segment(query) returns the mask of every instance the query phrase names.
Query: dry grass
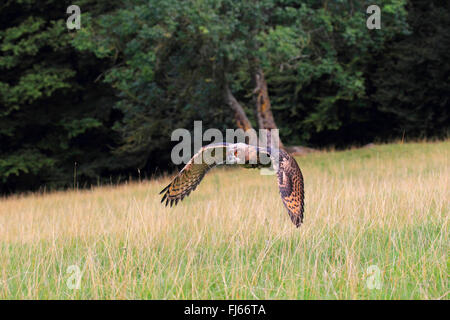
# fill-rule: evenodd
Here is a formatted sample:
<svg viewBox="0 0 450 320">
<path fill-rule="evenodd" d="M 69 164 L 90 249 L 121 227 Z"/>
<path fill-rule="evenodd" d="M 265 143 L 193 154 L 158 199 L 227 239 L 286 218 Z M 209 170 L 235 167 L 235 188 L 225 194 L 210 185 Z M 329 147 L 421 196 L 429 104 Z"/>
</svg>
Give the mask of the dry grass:
<svg viewBox="0 0 450 320">
<path fill-rule="evenodd" d="M 21 299 L 135 298 L 140 299 L 242 299 L 335 299 L 448 299 L 448 226 L 450 190 L 450 141 L 436 143 L 420 143 L 385 145 L 367 149 L 312 154 L 298 159 L 305 177 L 306 209 L 304 224 L 297 230 L 291 223 L 279 197 L 275 176 L 261 176 L 257 170 L 233 169 L 218 169 L 208 174 L 197 190 L 175 208 L 163 208 L 158 193 L 169 179 L 82 191 L 15 197 L 0 200 L 0 298 Z M 83 272 L 79 289 L 71 289 L 66 285 L 72 274 L 66 270 L 71 265 L 78 265 Z M 380 289 L 370 289 L 367 284 L 377 275 L 367 275 L 367 268 L 372 265 L 379 267 Z"/>
</svg>

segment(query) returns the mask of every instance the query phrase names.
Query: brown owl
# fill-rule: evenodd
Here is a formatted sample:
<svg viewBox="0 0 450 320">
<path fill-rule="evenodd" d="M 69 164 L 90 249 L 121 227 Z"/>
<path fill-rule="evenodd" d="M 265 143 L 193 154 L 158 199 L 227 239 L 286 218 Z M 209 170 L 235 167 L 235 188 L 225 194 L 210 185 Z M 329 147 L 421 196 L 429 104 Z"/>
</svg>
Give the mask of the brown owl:
<svg viewBox="0 0 450 320">
<path fill-rule="evenodd" d="M 277 171 L 279 189 L 282 200 L 292 221 L 298 228 L 303 221 L 304 203 L 304 185 L 302 173 L 295 159 L 285 151 L 280 149 L 263 148 L 242 143 L 231 144 L 225 143 L 208 145 L 200 149 L 173 179 L 168 186 L 163 189 L 160 194 L 164 193 L 161 203 L 165 201 L 166 206 L 176 204 L 190 194 L 198 185 L 208 171 L 216 165 L 227 164 L 234 164 L 241 165 L 247 168 L 273 167 Z"/>
</svg>

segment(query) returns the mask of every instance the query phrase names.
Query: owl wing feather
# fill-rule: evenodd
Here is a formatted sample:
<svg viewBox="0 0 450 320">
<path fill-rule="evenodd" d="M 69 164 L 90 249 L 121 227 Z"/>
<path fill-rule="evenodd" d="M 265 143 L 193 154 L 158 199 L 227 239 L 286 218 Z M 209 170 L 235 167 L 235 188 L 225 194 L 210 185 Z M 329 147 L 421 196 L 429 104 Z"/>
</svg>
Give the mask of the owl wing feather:
<svg viewBox="0 0 450 320">
<path fill-rule="evenodd" d="M 283 203 L 286 208 L 291 219 L 295 226 L 299 227 L 303 221 L 304 205 L 304 182 L 302 173 L 296 161 L 293 157 L 283 150 L 279 150 L 279 160 L 277 173 L 279 189 Z"/>
<path fill-rule="evenodd" d="M 204 159 L 207 152 L 211 152 L 210 155 L 214 157 L 216 152 L 222 152 L 223 160 L 225 160 L 226 150 L 227 144 L 214 144 L 203 147 L 196 153 L 178 174 L 160 193 L 160 194 L 164 193 L 161 203 L 165 202 L 166 207 L 170 202 L 170 206 L 175 205 L 181 200 L 182 200 L 193 191 L 194 191 L 208 171 L 219 163 L 214 162 L 210 163 Z"/>
</svg>

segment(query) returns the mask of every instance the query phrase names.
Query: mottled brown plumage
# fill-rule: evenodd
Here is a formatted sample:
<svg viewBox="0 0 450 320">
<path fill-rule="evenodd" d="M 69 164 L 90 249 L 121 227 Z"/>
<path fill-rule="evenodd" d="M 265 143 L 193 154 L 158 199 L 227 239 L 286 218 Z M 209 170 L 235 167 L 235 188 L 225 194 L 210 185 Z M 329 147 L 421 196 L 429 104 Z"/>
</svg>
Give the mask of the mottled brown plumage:
<svg viewBox="0 0 450 320">
<path fill-rule="evenodd" d="M 283 150 L 279 150 L 279 168 L 277 171 L 278 181 L 280 194 L 283 202 L 293 223 L 298 227 L 300 226 L 303 221 L 304 203 L 304 185 L 302 173 L 296 161 L 293 157 Z"/>
<path fill-rule="evenodd" d="M 193 157 L 170 183 L 170 184 L 161 191 L 160 194 L 164 193 L 161 202 L 165 202 L 166 206 L 176 204 L 190 194 L 196 188 L 203 178 L 206 173 L 213 167 L 219 164 L 239 164 L 249 168 L 266 167 L 271 165 L 262 161 L 262 155 L 270 157 L 273 166 L 277 171 L 278 181 L 280 194 L 283 202 L 293 223 L 299 228 L 303 220 L 304 204 L 304 186 L 302 173 L 295 159 L 283 150 L 274 150 L 248 145 L 242 143 L 232 144 L 222 143 L 224 144 L 213 144 L 204 147 L 198 152 Z M 215 157 L 215 161 L 211 161 L 211 158 L 206 155 Z"/>
<path fill-rule="evenodd" d="M 204 146 L 200 151 L 195 154 L 185 166 L 171 182 L 168 186 L 161 191 L 160 194 L 164 192 L 161 202 L 166 201 L 166 207 L 170 202 L 170 206 L 177 204 L 179 200 L 183 200 L 187 196 L 196 188 L 203 178 L 206 173 L 213 167 L 219 163 L 214 162 L 212 163 L 205 160 L 206 151 L 210 151 L 208 155 L 214 156 L 220 152 L 222 152 L 223 156 L 219 155 L 222 160 L 225 160 L 226 153 L 224 151 L 225 145 L 221 144 Z"/>
</svg>

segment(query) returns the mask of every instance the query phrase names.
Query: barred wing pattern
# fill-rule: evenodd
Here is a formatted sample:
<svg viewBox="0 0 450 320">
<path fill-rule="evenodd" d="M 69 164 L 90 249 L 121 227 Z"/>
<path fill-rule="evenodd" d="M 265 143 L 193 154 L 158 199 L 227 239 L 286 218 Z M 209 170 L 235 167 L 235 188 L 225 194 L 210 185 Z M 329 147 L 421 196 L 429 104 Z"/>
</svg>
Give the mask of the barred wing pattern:
<svg viewBox="0 0 450 320">
<path fill-rule="evenodd" d="M 283 150 L 279 150 L 279 167 L 277 172 L 279 189 L 282 200 L 293 223 L 298 227 L 300 226 L 303 221 L 304 205 L 304 182 L 302 173 L 296 161 L 293 157 Z"/>
<path fill-rule="evenodd" d="M 256 147 L 260 153 L 265 153 L 270 155 L 273 161 L 276 153 L 279 158 L 277 171 L 279 190 L 283 203 L 292 221 L 298 228 L 303 221 L 304 203 L 304 185 L 302 173 L 295 159 L 282 149 L 275 153 L 270 150 Z M 196 188 L 203 178 L 206 173 L 213 167 L 221 163 L 213 163 L 209 165 L 203 161 L 197 165 L 196 160 L 202 159 L 206 151 L 214 152 L 220 150 L 225 161 L 227 148 L 234 150 L 239 146 L 236 144 L 225 144 L 214 144 L 203 147 L 186 165 L 170 183 L 170 184 L 161 191 L 160 194 L 164 193 L 161 202 L 165 202 L 166 207 L 170 202 L 170 206 L 177 204 L 179 200 L 183 200 L 187 196 Z M 259 165 L 244 165 L 248 168 L 259 167 Z M 244 148 L 249 147 L 248 145 L 240 144 L 240 147 Z"/>
<path fill-rule="evenodd" d="M 211 152 L 213 157 L 216 151 L 222 152 L 224 161 L 225 157 L 227 144 L 212 144 L 204 147 L 200 149 L 171 182 L 171 183 L 162 190 L 160 194 L 164 193 L 161 203 L 165 202 L 166 207 L 170 203 L 171 207 L 175 202 L 175 206 L 180 200 L 182 200 L 193 191 L 194 191 L 201 181 L 206 173 L 213 167 L 219 163 L 214 163 L 208 164 L 204 161 L 197 163 L 200 159 L 204 159 L 205 151 Z"/>
</svg>

